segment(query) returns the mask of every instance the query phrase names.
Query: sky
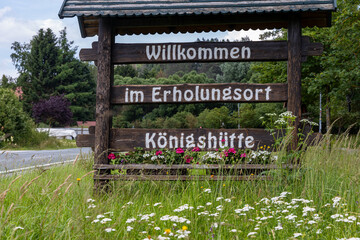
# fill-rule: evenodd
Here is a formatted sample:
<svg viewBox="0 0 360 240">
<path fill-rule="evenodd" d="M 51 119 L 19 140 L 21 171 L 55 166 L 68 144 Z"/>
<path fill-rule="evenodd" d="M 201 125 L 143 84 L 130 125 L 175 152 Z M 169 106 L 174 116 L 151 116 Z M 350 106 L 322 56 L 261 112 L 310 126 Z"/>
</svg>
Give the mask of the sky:
<svg viewBox="0 0 360 240">
<path fill-rule="evenodd" d="M 33 36 L 42 28 L 51 28 L 58 37 L 60 31 L 66 27 L 69 41 L 74 41 L 74 46 L 78 46 L 78 49 L 85 48 L 90 48 L 93 41 L 97 41 L 97 37 L 85 38 L 81 37 L 77 18 L 73 18 L 59 19 L 58 13 L 64 0 L 0 0 L 0 78 L 3 74 L 15 78 L 19 76 L 11 60 L 10 56 L 12 52 L 11 47 L 12 43 L 16 41 L 22 43 L 29 43 Z M 252 40 L 258 40 L 258 36 L 262 32 L 258 30 L 254 31 L 249 31 L 217 32 L 190 34 L 167 34 L 120 36 L 116 38 L 116 43 L 134 43 L 179 42 L 193 42 L 200 38 L 208 39 L 213 38 L 235 40 L 247 36 Z"/>
</svg>

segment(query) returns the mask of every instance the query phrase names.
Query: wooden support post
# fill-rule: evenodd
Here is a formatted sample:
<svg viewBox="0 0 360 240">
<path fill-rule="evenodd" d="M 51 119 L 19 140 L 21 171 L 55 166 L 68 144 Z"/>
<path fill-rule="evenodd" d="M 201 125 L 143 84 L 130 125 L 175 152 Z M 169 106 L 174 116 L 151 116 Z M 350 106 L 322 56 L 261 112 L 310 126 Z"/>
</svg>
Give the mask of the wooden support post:
<svg viewBox="0 0 360 240">
<path fill-rule="evenodd" d="M 114 36 L 112 31 L 111 18 L 99 18 L 99 33 L 98 62 L 98 77 L 96 93 L 96 117 L 95 140 L 95 147 L 94 164 L 108 164 L 108 153 L 110 138 L 111 118 L 110 93 L 113 75 L 112 77 L 112 47 L 114 40 Z M 106 183 L 97 181 L 94 186 L 96 191 L 100 191 Z"/>
<path fill-rule="evenodd" d="M 301 118 L 301 27 L 300 16 L 295 14 L 290 17 L 289 21 L 288 34 L 288 64 L 287 69 L 288 91 L 288 98 L 287 109 L 292 112 L 292 114 L 296 116 L 292 141 L 291 145 L 291 149 L 296 149 L 298 141 L 297 134 L 298 130 L 299 122 Z"/>
</svg>

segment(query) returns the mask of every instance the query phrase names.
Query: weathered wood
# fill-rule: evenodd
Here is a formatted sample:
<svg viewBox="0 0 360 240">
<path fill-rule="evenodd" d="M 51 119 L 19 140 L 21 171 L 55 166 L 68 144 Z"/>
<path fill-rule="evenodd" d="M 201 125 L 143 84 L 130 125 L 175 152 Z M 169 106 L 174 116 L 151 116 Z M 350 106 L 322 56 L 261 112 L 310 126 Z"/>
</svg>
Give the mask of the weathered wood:
<svg viewBox="0 0 360 240">
<path fill-rule="evenodd" d="M 136 147 L 141 147 L 147 150 L 166 148 L 171 149 L 182 148 L 187 149 L 197 146 L 204 150 L 214 150 L 218 148 L 229 147 L 233 147 L 237 149 L 256 149 L 262 145 L 271 146 L 274 142 L 273 136 L 263 129 L 201 129 L 111 129 L 110 140 L 110 147 L 112 150 L 123 151 L 132 151 Z M 94 135 L 88 134 L 90 135 L 78 135 L 76 139 L 78 147 L 92 147 L 94 144 Z M 225 142 L 221 142 L 224 138 Z"/>
<path fill-rule="evenodd" d="M 136 63 L 163 63 L 186 62 L 210 62 L 255 61 L 284 61 L 288 59 L 287 41 L 252 41 L 250 42 L 206 42 L 184 43 L 168 43 L 146 44 L 115 44 L 112 54 L 112 59 L 114 64 Z M 323 48 L 322 43 L 311 43 L 308 41 L 304 41 L 302 56 L 308 56 L 321 55 Z M 81 49 L 80 54 L 80 59 L 84 61 L 93 61 L 97 60 L 97 53 L 98 43 L 94 41 L 92 49 Z"/>
<path fill-rule="evenodd" d="M 112 30 L 111 22 L 110 18 L 101 18 L 99 25 L 99 34 L 98 61 L 98 77 L 96 93 L 96 124 L 97 126 L 95 130 L 95 143 L 91 146 L 95 148 L 94 162 L 98 164 L 108 164 L 107 152 L 109 147 L 110 133 L 110 120 L 111 116 L 110 111 L 110 94 L 112 74 L 112 62 L 111 58 L 112 46 L 114 40 L 114 36 Z"/>
<path fill-rule="evenodd" d="M 288 97 L 287 110 L 291 112 L 296 117 L 293 134 L 292 149 L 296 149 L 298 140 L 297 137 L 298 128 L 301 117 L 301 44 L 302 40 L 301 35 L 301 28 L 300 17 L 295 14 L 289 19 L 288 36 L 288 65 L 287 69 L 288 91 Z"/>
<path fill-rule="evenodd" d="M 186 33 L 218 31 L 225 31 L 257 29 L 274 29 L 287 28 L 288 24 L 288 16 L 294 14 L 293 12 L 289 13 L 270 13 L 264 14 L 244 14 L 238 15 L 234 14 L 204 15 L 190 15 L 182 16 L 176 15 L 172 16 L 164 15 L 149 16 L 123 17 L 113 17 L 116 24 L 115 33 L 121 35 L 167 33 Z M 310 11 L 300 13 L 302 27 L 311 27 L 315 26 L 322 27 L 327 27 L 331 26 L 331 11 Z M 89 16 L 78 17 L 81 28 L 81 33 L 83 37 L 90 37 L 98 34 L 98 25 L 97 21 L 99 17 Z"/>
<path fill-rule="evenodd" d="M 188 84 L 166 85 L 128 85 L 116 86 L 111 89 L 111 104 L 119 104 L 160 103 L 191 103 L 214 102 L 286 102 L 288 95 L 287 93 L 288 89 L 287 84 L 277 84 L 275 83 L 267 84 L 228 83 L 230 84 Z"/>
<path fill-rule="evenodd" d="M 95 164 L 92 168 L 97 170 L 120 169 L 131 169 L 144 170 L 142 169 L 149 170 L 170 170 L 193 169 L 203 169 L 207 170 L 214 169 L 253 169 L 260 170 L 277 169 L 281 168 L 286 169 L 293 169 L 298 166 L 291 164 L 284 164 L 280 166 L 275 164 L 198 164 L 179 164 L 181 165 L 175 164 L 171 165 L 159 164 L 124 164 L 120 165 L 120 164 L 115 165 L 105 164 Z"/>
<path fill-rule="evenodd" d="M 157 175 L 94 175 L 94 180 L 131 180 L 129 181 L 141 180 L 148 181 L 146 180 L 159 181 L 173 181 L 182 180 L 180 181 L 191 180 L 208 181 L 215 180 L 213 181 L 224 180 L 240 181 L 247 180 L 245 181 L 259 180 L 272 180 L 271 176 L 259 176 L 257 175 L 241 176 L 211 175 Z"/>
</svg>

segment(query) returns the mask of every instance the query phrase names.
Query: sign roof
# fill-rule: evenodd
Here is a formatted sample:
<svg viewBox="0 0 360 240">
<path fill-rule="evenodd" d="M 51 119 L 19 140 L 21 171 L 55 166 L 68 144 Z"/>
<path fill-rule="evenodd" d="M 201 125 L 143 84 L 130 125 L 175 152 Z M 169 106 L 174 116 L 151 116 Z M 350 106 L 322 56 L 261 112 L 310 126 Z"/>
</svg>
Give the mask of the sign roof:
<svg viewBox="0 0 360 240">
<path fill-rule="evenodd" d="M 83 37 L 96 35 L 98 33 L 90 29 L 96 27 L 96 20 L 100 17 L 110 17 L 124 19 L 147 19 L 125 26 L 116 26 L 120 29 L 117 33 L 122 35 L 126 34 L 183 32 L 182 28 L 177 28 L 176 25 L 188 25 L 193 27 L 190 32 L 225 30 L 254 29 L 258 28 L 262 29 L 276 27 L 283 27 L 279 20 L 275 20 L 278 24 L 273 23 L 265 24 L 269 18 L 273 18 L 278 15 L 284 16 L 296 12 L 302 15 L 305 25 L 314 26 L 329 26 L 331 16 L 330 12 L 336 10 L 336 0 L 231 0 L 65 0 L 59 12 L 59 18 L 73 17 L 78 16 Z M 210 24 L 199 23 L 197 19 L 207 22 L 205 19 L 214 18 L 214 14 L 219 22 L 216 27 L 216 22 L 210 20 Z M 256 21 L 251 19 L 254 15 L 259 16 L 264 20 Z M 150 27 L 149 19 L 155 19 L 151 22 L 152 26 L 158 25 L 155 29 Z M 242 18 L 235 20 L 233 16 L 242 16 Z M 159 24 L 160 20 L 165 20 L 166 24 Z M 232 22 L 225 17 L 230 16 L 233 18 Z M 193 25 L 202 25 L 200 29 Z M 130 30 L 135 27 L 140 28 L 136 30 Z M 309 21 L 313 21 L 313 24 L 308 24 Z M 239 22 L 247 23 L 238 25 Z M 172 27 L 172 29 L 166 29 L 166 27 Z"/>
</svg>

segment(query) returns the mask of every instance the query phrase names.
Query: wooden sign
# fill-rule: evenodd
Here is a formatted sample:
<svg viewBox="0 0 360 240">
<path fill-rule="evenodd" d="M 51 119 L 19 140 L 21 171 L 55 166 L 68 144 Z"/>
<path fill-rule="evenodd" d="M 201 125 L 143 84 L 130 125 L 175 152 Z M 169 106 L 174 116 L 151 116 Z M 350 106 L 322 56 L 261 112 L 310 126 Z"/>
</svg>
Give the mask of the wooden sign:
<svg viewBox="0 0 360 240">
<path fill-rule="evenodd" d="M 273 136 L 263 129 L 200 129 L 111 129 L 110 136 L 110 148 L 119 151 L 129 151 L 134 150 L 135 147 L 140 147 L 149 150 L 166 148 L 167 149 L 178 149 L 176 148 L 191 149 L 198 146 L 202 150 L 213 150 L 226 147 L 238 149 L 256 149 L 261 146 L 265 145 L 269 146 L 274 143 Z M 94 133 L 89 135 L 77 135 L 77 147 L 94 147 L 94 141 L 95 137 Z"/>
<path fill-rule="evenodd" d="M 235 83 L 231 83 L 227 84 L 190 84 L 168 85 L 134 85 L 116 86 L 112 88 L 111 97 L 111 104 L 128 104 L 151 103 L 190 103 L 213 102 L 283 102 L 287 101 L 288 93 L 287 95 L 288 88 L 287 84 L 257 84 Z"/>
<path fill-rule="evenodd" d="M 147 63 L 195 62 L 217 62 L 262 61 L 276 61 L 288 59 L 288 45 L 287 41 L 251 41 L 249 42 L 206 42 L 184 43 L 167 43 L 145 44 L 114 44 L 112 54 L 112 64 Z M 309 38 L 303 38 L 302 56 L 321 55 L 324 46 L 320 43 L 310 43 Z M 80 52 L 80 59 L 83 61 L 97 61 L 98 57 L 97 53 L 98 43 L 94 41 L 92 49 L 82 49 Z"/>
</svg>

